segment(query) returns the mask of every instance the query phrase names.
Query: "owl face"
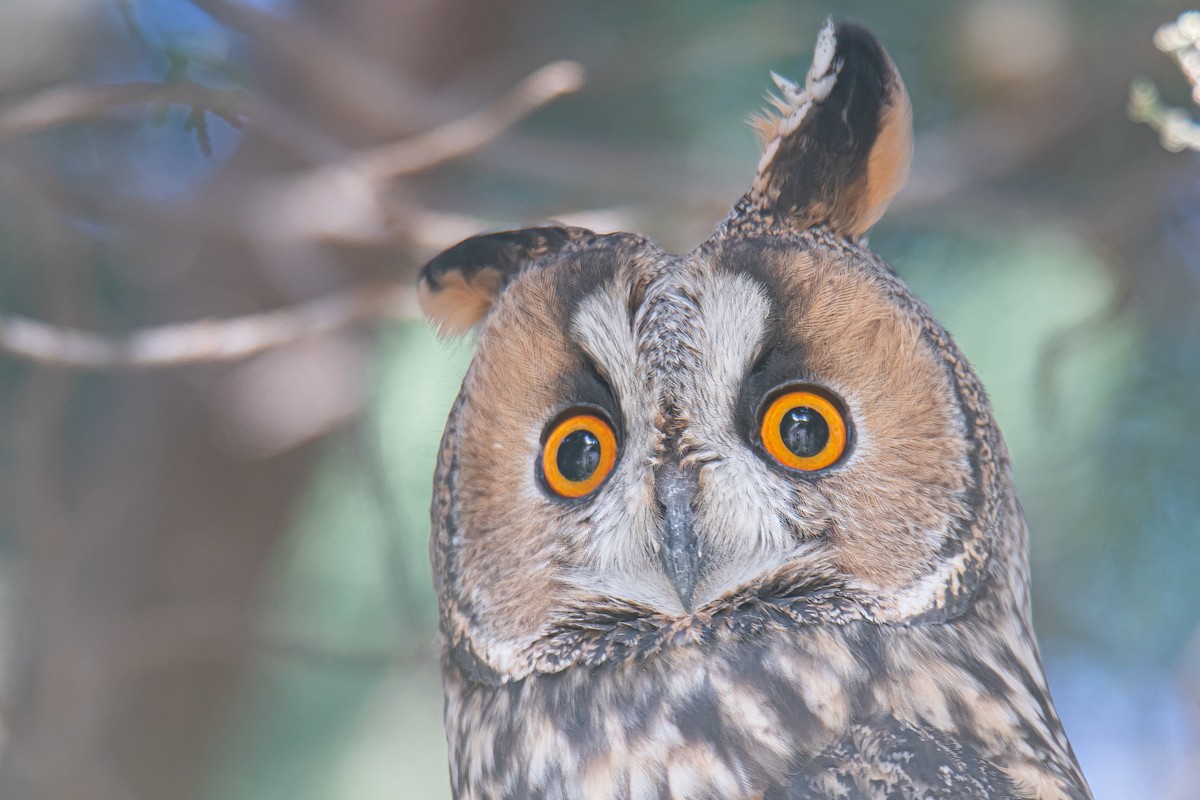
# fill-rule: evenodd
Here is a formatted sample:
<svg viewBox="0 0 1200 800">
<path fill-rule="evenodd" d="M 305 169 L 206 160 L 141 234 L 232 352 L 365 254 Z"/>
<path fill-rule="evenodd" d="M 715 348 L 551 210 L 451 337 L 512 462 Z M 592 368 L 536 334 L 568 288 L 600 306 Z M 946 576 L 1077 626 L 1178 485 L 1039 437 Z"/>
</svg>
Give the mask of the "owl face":
<svg viewBox="0 0 1200 800">
<path fill-rule="evenodd" d="M 433 553 L 445 633 L 485 669 L 516 677 L 563 626 L 588 626 L 590 608 L 621 606 L 631 619 L 695 619 L 786 574 L 798 587 L 818 578 L 879 619 L 904 619 L 928 612 L 974 586 L 974 573 L 985 559 L 996 508 L 982 508 L 977 496 L 999 471 L 1002 454 L 979 386 L 946 334 L 889 269 L 858 241 L 902 183 L 912 146 L 907 97 L 891 63 L 870 35 L 844 25 L 825 28 L 804 87 L 781 81 L 776 115 L 759 122 L 765 152 L 751 189 L 711 238 L 690 254 L 673 256 L 639 235 L 549 227 L 475 237 L 442 254 L 423 271 L 421 298 L 428 314 L 446 330 L 480 326 L 477 351 L 448 424 L 436 487 Z"/>
</svg>

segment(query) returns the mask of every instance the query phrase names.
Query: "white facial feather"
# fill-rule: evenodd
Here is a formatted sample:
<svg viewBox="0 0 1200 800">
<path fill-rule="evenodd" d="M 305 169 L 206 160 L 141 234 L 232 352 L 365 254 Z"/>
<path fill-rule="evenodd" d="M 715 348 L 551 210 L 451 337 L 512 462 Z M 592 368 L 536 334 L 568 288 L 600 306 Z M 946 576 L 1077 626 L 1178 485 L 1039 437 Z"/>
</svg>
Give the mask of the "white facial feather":
<svg viewBox="0 0 1200 800">
<path fill-rule="evenodd" d="M 582 590 L 618 597 L 676 613 L 682 611 L 682 604 L 657 561 L 657 537 L 659 526 L 653 495 L 653 469 L 661 442 L 655 424 L 657 381 L 647 378 L 628 315 L 626 297 L 612 284 L 581 301 L 571 323 L 573 337 L 611 382 L 621 408 L 625 431 L 617 467 L 603 490 L 596 497 L 588 511 L 586 524 L 580 526 L 585 540 L 577 543 L 586 554 L 586 566 L 564 577 Z"/>
<path fill-rule="evenodd" d="M 794 558 L 819 556 L 807 541 L 823 532 L 828 512 L 818 500 L 798 505 L 793 482 L 769 466 L 736 429 L 734 417 L 743 381 L 762 350 L 771 305 L 762 288 L 747 275 L 686 269 L 677 274 L 685 292 L 697 300 L 687 335 L 702 361 L 671 377 L 687 426 L 684 431 L 687 459 L 700 467 L 700 487 L 694 512 L 705 570 L 697 586 L 695 602 L 704 603 Z M 663 378 L 638 347 L 621 292 L 610 286 L 581 301 L 572 320 L 572 335 L 612 383 L 626 423 L 619 462 L 611 478 L 589 506 L 578 527 L 585 562 L 565 578 L 580 589 L 636 602 L 673 614 L 682 612 L 680 599 L 661 567 L 657 551 L 661 523 L 654 494 L 654 470 L 662 443 L 656 413 Z"/>
</svg>

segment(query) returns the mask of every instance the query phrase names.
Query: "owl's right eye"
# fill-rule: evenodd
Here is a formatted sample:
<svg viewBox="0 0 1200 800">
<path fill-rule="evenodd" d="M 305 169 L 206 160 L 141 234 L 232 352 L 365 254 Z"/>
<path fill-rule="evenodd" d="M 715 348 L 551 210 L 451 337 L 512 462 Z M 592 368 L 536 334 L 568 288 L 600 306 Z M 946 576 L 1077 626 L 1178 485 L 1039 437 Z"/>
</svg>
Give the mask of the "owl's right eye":
<svg viewBox="0 0 1200 800">
<path fill-rule="evenodd" d="M 580 413 L 568 417 L 556 423 L 546 438 L 541 457 L 542 474 L 548 487 L 557 495 L 567 498 L 580 498 L 592 493 L 604 480 L 612 470 L 616 460 L 617 448 L 615 432 L 610 424 L 596 414 Z"/>
</svg>

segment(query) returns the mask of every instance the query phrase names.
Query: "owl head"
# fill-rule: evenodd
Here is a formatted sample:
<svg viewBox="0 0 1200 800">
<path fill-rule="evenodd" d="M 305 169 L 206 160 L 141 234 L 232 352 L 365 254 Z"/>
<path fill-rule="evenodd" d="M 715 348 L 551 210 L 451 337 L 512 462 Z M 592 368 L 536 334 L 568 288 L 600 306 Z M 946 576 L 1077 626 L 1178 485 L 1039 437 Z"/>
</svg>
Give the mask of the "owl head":
<svg viewBox="0 0 1200 800">
<path fill-rule="evenodd" d="M 860 26 L 826 23 L 803 85 L 777 77 L 773 109 L 755 122 L 764 150 L 751 186 L 708 240 L 686 255 L 671 254 L 640 235 L 551 226 L 475 236 L 433 258 L 420 275 L 419 298 L 428 317 L 448 335 L 478 328 L 477 349 L 446 427 L 435 484 L 431 549 L 448 654 L 477 679 L 505 681 L 709 637 L 746 635 L 781 615 L 800 623 L 904 622 L 960 615 L 983 595 L 1021 611 L 1025 607 L 1023 529 L 1012 493 L 1004 449 L 980 384 L 946 332 L 863 240 L 908 175 L 912 136 L 909 98 L 894 66 L 875 38 Z"/>
</svg>

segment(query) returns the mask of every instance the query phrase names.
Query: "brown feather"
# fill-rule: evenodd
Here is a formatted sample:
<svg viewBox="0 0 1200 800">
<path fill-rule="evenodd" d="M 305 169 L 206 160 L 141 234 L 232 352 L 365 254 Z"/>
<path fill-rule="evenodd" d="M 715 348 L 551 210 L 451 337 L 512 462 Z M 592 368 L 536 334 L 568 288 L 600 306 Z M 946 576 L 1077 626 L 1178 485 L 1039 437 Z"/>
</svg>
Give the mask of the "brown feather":
<svg viewBox="0 0 1200 800">
<path fill-rule="evenodd" d="M 479 270 L 469 282 L 461 273 L 456 272 L 444 274 L 439 280 L 440 286 L 434 289 L 428 279 L 422 279 L 418 285 L 418 301 L 423 313 L 436 327 L 440 335 L 448 337 L 463 335 L 482 321 L 489 311 L 502 283 L 502 274 L 497 270 Z"/>
</svg>

